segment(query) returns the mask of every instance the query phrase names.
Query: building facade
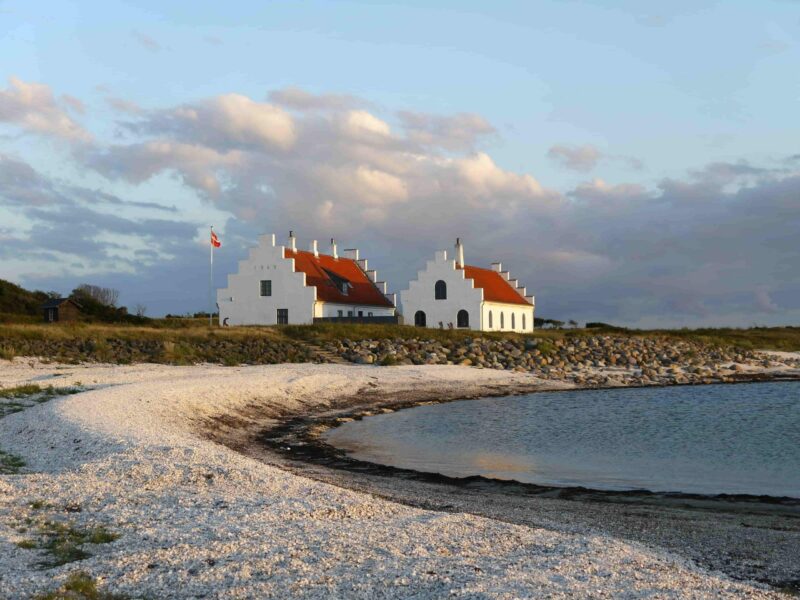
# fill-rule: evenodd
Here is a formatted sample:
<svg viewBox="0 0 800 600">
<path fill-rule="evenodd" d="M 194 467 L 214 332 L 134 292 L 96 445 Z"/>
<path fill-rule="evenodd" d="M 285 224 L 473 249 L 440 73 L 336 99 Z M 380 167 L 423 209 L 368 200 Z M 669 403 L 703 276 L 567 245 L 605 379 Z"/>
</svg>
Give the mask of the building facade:
<svg viewBox="0 0 800 600">
<path fill-rule="evenodd" d="M 494 263 L 487 269 L 464 264 L 464 246 L 457 239 L 455 257 L 449 259 L 446 251 L 438 251 L 433 258 L 409 285 L 408 289 L 400 292 L 400 306 L 405 323 L 422 327 L 471 329 L 485 331 L 496 331 L 531 332 L 534 328 L 535 298 L 527 295 L 525 287 L 520 287 L 517 280 L 513 279 L 507 271 L 503 271 L 501 263 Z"/>
<path fill-rule="evenodd" d="M 397 321 L 394 296 L 387 293 L 386 283 L 377 280 L 377 271 L 368 269 L 367 259 L 360 259 L 358 249 L 346 249 L 343 256 L 339 257 L 335 241 L 331 239 L 331 255 L 320 254 L 316 240 L 312 241 L 310 251 L 297 250 L 295 236 L 290 233 L 288 246 L 277 245 L 274 233 L 260 237 L 258 246 L 250 249 L 248 258 L 239 262 L 237 273 L 229 275 L 227 287 L 216 291 L 220 325 L 252 325 L 309 324 L 321 320 Z"/>
</svg>

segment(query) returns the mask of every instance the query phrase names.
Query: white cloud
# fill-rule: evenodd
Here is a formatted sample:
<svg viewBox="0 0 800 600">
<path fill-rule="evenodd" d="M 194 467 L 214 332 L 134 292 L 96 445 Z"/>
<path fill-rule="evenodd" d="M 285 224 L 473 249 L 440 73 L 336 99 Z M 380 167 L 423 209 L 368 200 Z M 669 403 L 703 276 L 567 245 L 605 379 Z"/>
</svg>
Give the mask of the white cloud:
<svg viewBox="0 0 800 600">
<path fill-rule="evenodd" d="M 591 145 L 576 146 L 560 144 L 551 146 L 548 152 L 548 157 L 568 169 L 583 172 L 588 172 L 594 169 L 603 156 L 599 149 Z"/>
<path fill-rule="evenodd" d="M 74 141 L 88 141 L 92 137 L 66 113 L 58 104 L 49 86 L 37 83 L 28 83 L 14 77 L 9 77 L 9 88 L 0 91 L 0 122 L 6 122 L 36 133 L 49 135 Z M 79 101 L 70 97 L 66 102 L 74 110 L 78 105 Z"/>
<path fill-rule="evenodd" d="M 271 104 L 258 102 L 239 94 L 224 94 L 202 102 L 182 105 L 171 109 L 152 111 L 142 114 L 140 120 L 126 124 L 131 130 L 142 133 L 169 134 L 182 141 L 220 149 L 252 147 L 256 148 L 285 150 L 291 148 L 297 138 L 293 117 L 280 107 Z"/>
<path fill-rule="evenodd" d="M 282 91 L 263 103 L 234 93 L 156 110 L 138 110 L 123 127 L 125 135 L 112 145 L 76 145 L 74 156 L 106 177 L 139 184 L 164 173 L 172 175 L 203 200 L 236 217 L 230 220 L 252 239 L 256 230 L 295 230 L 307 238 L 351 240 L 384 258 L 376 263 L 398 290 L 437 248 L 449 247 L 456 236 L 466 239 L 468 260 L 478 265 L 500 260 L 536 294 L 540 315 L 641 325 L 707 321 L 750 325 L 754 309 L 771 323 L 800 313 L 800 251 L 795 238 L 800 215 L 800 173 L 795 162 L 782 161 L 776 166 L 756 166 L 745 162 L 713 163 L 652 187 L 594 178 L 563 194 L 545 187 L 531 174 L 505 169 L 491 154 L 473 149 L 483 135 L 494 135 L 491 126 L 471 117 L 382 112 L 362 100 Z M 66 189 L 38 179 L 17 160 L 0 161 L 0 202 L 17 210 L 22 205 L 48 207 L 62 198 Z M 105 196 L 95 193 L 81 203 L 95 211 L 81 213 L 106 231 L 119 231 L 126 225 L 96 213 Z M 90 244 L 73 249 L 91 255 L 100 251 Z M 42 240 L 55 225 L 51 222 L 32 239 Z M 137 211 L 157 210 L 139 201 Z M 27 213 L 45 223 L 45 213 Z M 226 252 L 244 252 L 228 242 Z"/>
<path fill-rule="evenodd" d="M 469 113 L 462 113 L 451 116 L 433 115 L 418 112 L 402 111 L 398 114 L 410 140 L 422 146 L 443 148 L 456 151 L 462 150 L 472 150 L 480 138 L 496 133 L 495 128 L 480 115 Z"/>
<path fill-rule="evenodd" d="M 390 125 L 366 111 L 362 110 L 354 110 L 346 113 L 342 122 L 342 129 L 345 134 L 355 138 L 382 138 L 389 137 L 391 133 Z"/>
</svg>

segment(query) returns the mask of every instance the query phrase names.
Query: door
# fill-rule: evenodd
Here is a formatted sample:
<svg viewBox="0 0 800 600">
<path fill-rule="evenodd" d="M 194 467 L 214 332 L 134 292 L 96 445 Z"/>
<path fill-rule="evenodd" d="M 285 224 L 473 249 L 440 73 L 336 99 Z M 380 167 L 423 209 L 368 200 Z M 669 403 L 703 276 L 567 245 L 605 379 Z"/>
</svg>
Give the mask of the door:
<svg viewBox="0 0 800 600">
<path fill-rule="evenodd" d="M 285 325 L 289 323 L 288 316 L 288 309 L 277 309 L 277 325 Z"/>
<path fill-rule="evenodd" d="M 420 327 L 426 327 L 426 314 L 422 311 L 416 311 L 414 318 L 414 322 L 415 326 Z"/>
</svg>

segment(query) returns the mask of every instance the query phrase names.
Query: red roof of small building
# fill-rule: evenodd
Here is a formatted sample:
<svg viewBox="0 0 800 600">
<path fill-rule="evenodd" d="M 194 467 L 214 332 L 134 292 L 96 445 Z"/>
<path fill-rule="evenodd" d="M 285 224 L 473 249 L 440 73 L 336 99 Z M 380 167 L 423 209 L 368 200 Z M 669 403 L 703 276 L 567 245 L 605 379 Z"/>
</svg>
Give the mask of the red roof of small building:
<svg viewBox="0 0 800 600">
<path fill-rule="evenodd" d="M 322 254 L 315 256 L 312 252 L 304 251 L 293 251 L 289 248 L 285 248 L 284 253 L 285 258 L 295 258 L 295 271 L 305 273 L 307 285 L 317 287 L 317 299 L 321 301 L 345 304 L 393 307 L 393 305 L 370 279 L 354 260 L 346 258 L 335 258 L 329 255 Z M 343 294 L 330 274 L 345 280 L 349 283 L 350 287 L 347 294 Z"/>
<path fill-rule="evenodd" d="M 484 292 L 484 301 L 514 304 L 531 305 L 531 303 L 518 293 L 514 287 L 499 273 L 494 270 L 465 265 L 464 268 L 466 278 L 472 279 L 476 288 L 482 288 Z"/>
</svg>

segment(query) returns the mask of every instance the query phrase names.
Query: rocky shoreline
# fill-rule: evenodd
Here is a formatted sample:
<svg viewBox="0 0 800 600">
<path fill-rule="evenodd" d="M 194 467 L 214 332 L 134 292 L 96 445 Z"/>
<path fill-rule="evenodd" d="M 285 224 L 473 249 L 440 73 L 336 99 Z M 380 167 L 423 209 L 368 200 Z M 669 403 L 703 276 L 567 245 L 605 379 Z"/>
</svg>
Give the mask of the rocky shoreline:
<svg viewBox="0 0 800 600">
<path fill-rule="evenodd" d="M 702 383 L 732 382 L 750 378 L 755 374 L 787 369 L 800 369 L 800 358 L 705 344 L 663 337 L 659 338 L 620 336 L 588 336 L 555 340 L 523 339 L 496 340 L 477 337 L 445 342 L 422 339 L 368 340 L 352 341 L 347 339 L 327 343 L 323 349 L 355 364 L 401 365 L 458 365 L 532 373 L 541 379 L 567 381 L 585 387 L 603 386 L 664 385 Z"/>
<path fill-rule="evenodd" d="M 24 459 L 25 467 L 16 475 L 0 475 L 0 584 L 11 597 L 27 597 L 53 589 L 81 568 L 106 592 L 163 598 L 292 597 L 525 597 L 726 597 L 777 598 L 781 595 L 752 580 L 789 583 L 796 570 L 800 537 L 796 523 L 781 515 L 723 514 L 713 508 L 692 510 L 633 502 L 588 502 L 536 495 L 498 493 L 478 486 L 456 486 L 328 468 L 276 453 L 257 442 L 258 433 L 296 417 L 334 415 L 369 407 L 383 411 L 389 402 L 442 400 L 578 387 L 572 382 L 539 379 L 529 373 L 444 366 L 281 365 L 248 367 L 137 365 L 67 365 L 18 359 L 0 362 L 0 386 L 9 387 L 44 381 L 55 386 L 84 386 L 87 391 L 33 405 L 0 420 L 3 449 Z M 83 547 L 90 557 L 42 570 L 39 565 L 50 522 L 81 534 L 102 527 L 112 535 L 107 543 Z M 721 573 L 727 560 L 737 567 Z"/>
</svg>

